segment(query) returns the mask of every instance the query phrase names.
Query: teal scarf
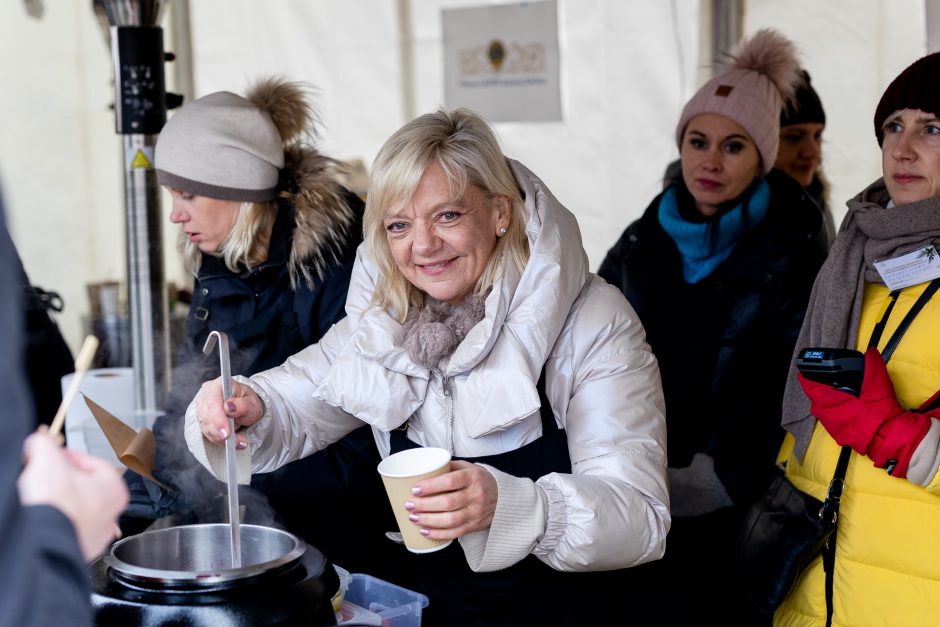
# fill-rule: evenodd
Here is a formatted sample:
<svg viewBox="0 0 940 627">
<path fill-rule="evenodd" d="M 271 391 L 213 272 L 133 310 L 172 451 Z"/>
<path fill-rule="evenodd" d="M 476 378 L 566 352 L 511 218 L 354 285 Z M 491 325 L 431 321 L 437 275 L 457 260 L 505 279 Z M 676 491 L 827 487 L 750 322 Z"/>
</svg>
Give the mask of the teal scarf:
<svg viewBox="0 0 940 627">
<path fill-rule="evenodd" d="M 730 256 L 740 238 L 765 218 L 769 207 L 770 188 L 766 180 L 761 179 L 752 193 L 739 204 L 718 217 L 702 223 L 690 222 L 683 218 L 679 210 L 676 186 L 670 186 L 664 193 L 660 201 L 658 212 L 659 223 L 677 246 L 681 256 L 684 281 L 693 285 L 708 276 L 726 259 Z"/>
</svg>

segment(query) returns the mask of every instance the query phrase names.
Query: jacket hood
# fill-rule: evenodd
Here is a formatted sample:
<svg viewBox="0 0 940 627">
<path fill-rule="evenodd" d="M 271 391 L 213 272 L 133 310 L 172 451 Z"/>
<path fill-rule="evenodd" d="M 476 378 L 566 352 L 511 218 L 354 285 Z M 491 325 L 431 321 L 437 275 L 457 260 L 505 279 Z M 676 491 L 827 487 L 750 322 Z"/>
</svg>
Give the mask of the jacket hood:
<svg viewBox="0 0 940 627">
<path fill-rule="evenodd" d="M 349 192 L 339 184 L 340 163 L 321 154 L 311 147 L 294 145 L 285 152 L 285 167 L 282 173 L 283 182 L 280 197 L 292 203 L 295 209 L 295 226 L 288 263 L 292 286 L 296 288 L 302 279 L 310 286 L 314 279 L 310 270 L 311 265 L 316 278 L 322 280 L 327 268 L 336 261 L 357 223 L 356 213 L 348 201 Z"/>
<path fill-rule="evenodd" d="M 508 268 L 486 298 L 484 319 L 475 325 L 452 355 L 441 374 L 448 377 L 466 375 L 463 391 L 482 402 L 457 404 L 458 420 L 473 438 L 511 425 L 536 411 L 540 404 L 535 383 L 564 325 L 571 308 L 589 277 L 588 262 L 575 216 L 558 202 L 541 180 L 519 162 L 508 161 L 524 199 L 530 257 L 521 275 Z M 365 246 L 360 246 L 350 285 L 345 323 L 355 326 L 350 338 L 318 386 L 316 395 L 380 429 L 389 430 L 403 424 L 424 402 L 432 372 L 413 362 L 401 344 L 401 325 L 370 301 L 377 286 L 378 273 Z M 352 372 L 361 383 L 356 385 L 350 383 Z M 369 394 L 361 394 L 362 385 L 368 385 Z"/>
</svg>

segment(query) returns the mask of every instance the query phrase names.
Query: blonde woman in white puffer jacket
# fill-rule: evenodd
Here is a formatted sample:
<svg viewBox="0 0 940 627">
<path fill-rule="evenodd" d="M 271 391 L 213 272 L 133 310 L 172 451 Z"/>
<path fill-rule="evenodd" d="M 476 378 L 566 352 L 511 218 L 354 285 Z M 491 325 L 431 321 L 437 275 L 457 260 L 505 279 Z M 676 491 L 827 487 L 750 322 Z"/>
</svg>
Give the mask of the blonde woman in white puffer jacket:
<svg viewBox="0 0 940 627">
<path fill-rule="evenodd" d="M 416 483 L 415 498 L 403 505 L 428 538 L 460 541 L 417 560 L 420 587 L 431 599 L 424 624 L 580 624 L 629 616 L 623 569 L 662 557 L 670 521 L 666 475 L 664 405 L 658 368 L 639 320 L 620 292 L 589 272 L 576 220 L 531 171 L 503 156 L 489 124 L 468 110 L 427 114 L 405 125 L 385 143 L 374 164 L 365 220 L 365 242 L 360 248 L 349 291 L 346 316 L 321 341 L 290 358 L 283 365 L 237 382 L 231 399 L 222 399 L 220 381 L 206 382 L 187 412 L 187 441 L 196 458 L 223 478 L 228 416 L 234 416 L 244 473 L 266 472 L 325 447 L 364 422 L 371 425 L 382 455 L 415 445 L 447 448 L 455 458 L 450 473 Z M 376 503 L 376 512 L 385 512 L 392 521 L 387 503 Z"/>
</svg>

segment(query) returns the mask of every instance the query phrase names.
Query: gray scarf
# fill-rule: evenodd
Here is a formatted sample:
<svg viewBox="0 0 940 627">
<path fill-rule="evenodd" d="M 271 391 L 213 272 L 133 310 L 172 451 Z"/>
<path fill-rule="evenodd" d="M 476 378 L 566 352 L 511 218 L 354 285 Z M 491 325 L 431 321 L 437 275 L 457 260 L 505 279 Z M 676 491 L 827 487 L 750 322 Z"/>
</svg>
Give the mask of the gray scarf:
<svg viewBox="0 0 940 627">
<path fill-rule="evenodd" d="M 808 347 L 856 347 L 865 282 L 884 284 L 874 267 L 874 262 L 889 259 L 940 241 L 940 196 L 901 206 L 887 207 L 890 198 L 883 179 L 879 179 L 847 203 L 848 211 L 826 261 L 817 276 L 795 350 Z M 810 413 L 810 403 L 796 379 L 795 359 L 791 364 L 783 400 L 782 426 L 794 436 L 796 458 L 802 460 L 810 441 L 816 421 Z"/>
<path fill-rule="evenodd" d="M 425 295 L 423 308 L 412 308 L 402 328 L 402 345 L 415 363 L 422 365 L 430 369 L 437 369 L 441 359 L 452 354 L 468 333 L 484 316 L 486 294 L 469 295 L 460 306 L 454 306 Z"/>
</svg>

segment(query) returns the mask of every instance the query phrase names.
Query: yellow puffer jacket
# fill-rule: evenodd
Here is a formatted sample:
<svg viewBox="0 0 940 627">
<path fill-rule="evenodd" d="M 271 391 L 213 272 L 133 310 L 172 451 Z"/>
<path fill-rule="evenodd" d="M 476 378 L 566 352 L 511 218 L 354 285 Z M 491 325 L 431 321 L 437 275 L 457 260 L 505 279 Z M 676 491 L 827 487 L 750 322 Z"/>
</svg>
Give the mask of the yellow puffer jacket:
<svg viewBox="0 0 940 627">
<path fill-rule="evenodd" d="M 839 518 L 834 581 L 833 626 L 940 626 L 940 478 L 935 474 L 925 488 L 904 479 L 889 476 L 883 469 L 875 468 L 870 458 L 853 453 L 849 464 Z M 917 408 L 940 388 L 940 296 L 935 296 L 922 310 L 904 336 L 887 366 L 902 406 Z M 792 456 L 792 440 L 789 434 L 781 454 L 787 462 L 787 477 L 801 490 L 823 500 L 841 449 L 818 422 L 802 465 Z M 826 624 L 825 577 L 820 557 L 802 575 L 794 591 L 773 617 L 775 627 L 819 627 Z M 868 284 L 865 290 L 857 347 L 864 352 L 874 326 L 887 305 L 888 291 L 884 286 Z M 925 287 L 926 283 L 903 290 L 888 320 L 879 348 L 883 347 Z"/>
</svg>

